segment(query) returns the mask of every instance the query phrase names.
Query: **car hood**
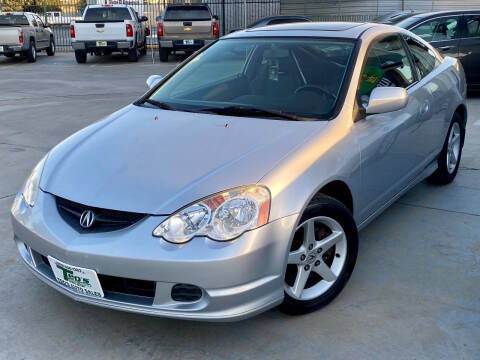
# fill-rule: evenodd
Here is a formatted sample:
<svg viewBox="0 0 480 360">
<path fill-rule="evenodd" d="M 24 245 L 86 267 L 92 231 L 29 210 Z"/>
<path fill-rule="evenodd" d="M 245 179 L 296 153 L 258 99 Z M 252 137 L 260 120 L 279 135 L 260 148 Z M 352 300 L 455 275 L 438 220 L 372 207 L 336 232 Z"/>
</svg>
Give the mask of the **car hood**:
<svg viewBox="0 0 480 360">
<path fill-rule="evenodd" d="M 326 122 L 305 122 L 233 117 L 152 109 L 130 105 L 109 117 L 86 128 L 73 135 L 55 147 L 50 153 L 45 164 L 40 187 L 44 191 L 85 205 L 116 210 L 162 215 L 167 215 L 190 203 L 213 193 L 238 186 L 257 183 L 278 161 L 315 131 L 325 126 Z"/>
</svg>

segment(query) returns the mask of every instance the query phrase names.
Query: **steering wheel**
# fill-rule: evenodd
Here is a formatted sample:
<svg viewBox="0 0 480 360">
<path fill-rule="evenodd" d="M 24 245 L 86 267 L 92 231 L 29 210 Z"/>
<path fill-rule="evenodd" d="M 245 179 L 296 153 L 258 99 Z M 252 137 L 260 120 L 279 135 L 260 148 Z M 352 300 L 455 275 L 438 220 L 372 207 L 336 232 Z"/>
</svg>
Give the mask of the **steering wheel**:
<svg viewBox="0 0 480 360">
<path fill-rule="evenodd" d="M 294 95 L 304 91 L 309 91 L 317 93 L 329 97 L 334 101 L 336 100 L 336 96 L 335 95 L 319 86 L 306 84 L 299 87 L 294 91 Z"/>
</svg>

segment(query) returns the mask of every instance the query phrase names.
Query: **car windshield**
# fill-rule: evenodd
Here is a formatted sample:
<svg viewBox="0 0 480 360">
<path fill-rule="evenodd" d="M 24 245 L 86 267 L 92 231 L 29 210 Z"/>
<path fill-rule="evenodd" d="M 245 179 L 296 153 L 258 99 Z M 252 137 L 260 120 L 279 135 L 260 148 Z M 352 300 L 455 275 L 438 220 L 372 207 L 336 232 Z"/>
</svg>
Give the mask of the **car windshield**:
<svg viewBox="0 0 480 360">
<path fill-rule="evenodd" d="M 165 13 L 163 21 L 181 21 L 190 20 L 188 21 L 196 20 L 200 21 L 201 20 L 211 20 L 211 14 L 206 6 L 188 6 L 180 6 L 168 7 Z"/>
<path fill-rule="evenodd" d="M 21 25 L 29 25 L 29 23 L 25 15 L 13 15 L 3 14 L 1 15 L 0 16 L 0 26 L 5 26 L 14 25 L 12 26 Z"/>
<path fill-rule="evenodd" d="M 303 118 L 322 119 L 329 119 L 336 106 L 355 43 L 353 40 L 337 40 L 308 38 L 304 39 L 262 38 L 250 38 L 246 39 L 222 39 L 192 59 L 151 94 L 149 100 L 172 110 L 191 111 L 214 111 L 218 109 L 240 109 L 238 116 L 248 116 L 246 109 L 254 109 L 260 118 L 259 110 L 282 114 L 292 114 Z M 234 110 L 227 115 L 237 115 Z"/>
<path fill-rule="evenodd" d="M 398 26 L 405 29 L 409 29 L 411 25 L 415 24 L 417 22 L 423 18 L 421 17 L 411 16 L 413 17 L 409 17 L 397 23 L 396 26 Z"/>
<path fill-rule="evenodd" d="M 91 8 L 87 10 L 84 20 L 89 21 L 99 21 L 99 22 L 103 21 L 114 20 L 118 21 L 125 20 L 132 20 L 131 16 L 127 8 L 119 7 L 120 8 L 106 7 L 102 7 L 100 8 Z"/>
</svg>

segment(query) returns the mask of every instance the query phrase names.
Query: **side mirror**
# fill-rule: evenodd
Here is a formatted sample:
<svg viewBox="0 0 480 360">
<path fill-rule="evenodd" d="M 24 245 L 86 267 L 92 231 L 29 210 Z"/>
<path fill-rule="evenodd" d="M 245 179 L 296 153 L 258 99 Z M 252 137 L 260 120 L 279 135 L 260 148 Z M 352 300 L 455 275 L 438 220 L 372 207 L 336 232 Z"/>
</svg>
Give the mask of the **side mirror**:
<svg viewBox="0 0 480 360">
<path fill-rule="evenodd" d="M 366 111 L 367 114 L 375 114 L 391 112 L 399 110 L 405 107 L 408 101 L 408 95 L 407 91 L 403 88 L 399 87 L 376 87 L 372 92 L 370 96 Z"/>
<path fill-rule="evenodd" d="M 161 75 L 153 75 L 149 76 L 146 82 L 146 83 L 150 90 L 151 89 L 160 82 L 163 78 Z"/>
<path fill-rule="evenodd" d="M 148 21 L 148 17 L 144 16 L 143 15 L 140 19 L 141 22 L 145 22 Z"/>
<path fill-rule="evenodd" d="M 212 16 L 213 18 L 214 19 L 218 21 L 219 20 L 219 16 L 217 15 L 214 15 Z"/>
</svg>

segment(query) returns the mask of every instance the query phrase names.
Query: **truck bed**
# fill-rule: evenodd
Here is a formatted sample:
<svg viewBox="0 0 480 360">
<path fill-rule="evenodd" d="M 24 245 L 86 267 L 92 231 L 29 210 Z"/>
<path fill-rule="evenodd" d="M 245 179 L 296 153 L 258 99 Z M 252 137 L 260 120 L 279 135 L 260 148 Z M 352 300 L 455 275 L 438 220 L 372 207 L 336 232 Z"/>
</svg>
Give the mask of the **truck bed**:
<svg viewBox="0 0 480 360">
<path fill-rule="evenodd" d="M 21 26 L 0 26 L 0 45 L 18 45 L 20 44 L 19 39 L 19 35 L 22 28 Z"/>
<path fill-rule="evenodd" d="M 95 21 L 87 21 L 83 20 L 81 21 L 74 21 L 73 23 L 75 30 L 75 40 L 78 41 L 107 40 L 127 40 L 126 33 L 126 23 L 134 24 L 131 20 L 117 20 Z"/>
</svg>

